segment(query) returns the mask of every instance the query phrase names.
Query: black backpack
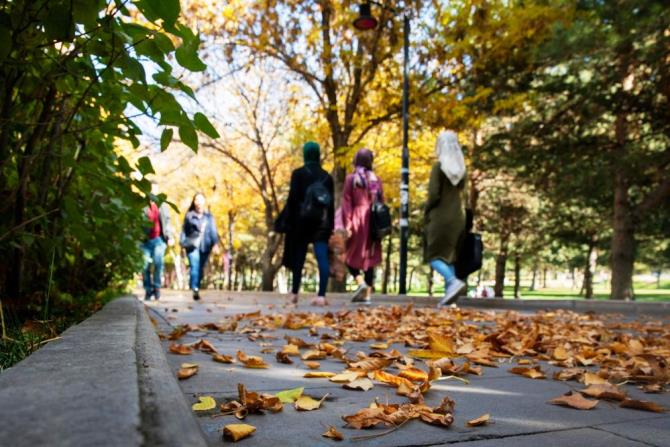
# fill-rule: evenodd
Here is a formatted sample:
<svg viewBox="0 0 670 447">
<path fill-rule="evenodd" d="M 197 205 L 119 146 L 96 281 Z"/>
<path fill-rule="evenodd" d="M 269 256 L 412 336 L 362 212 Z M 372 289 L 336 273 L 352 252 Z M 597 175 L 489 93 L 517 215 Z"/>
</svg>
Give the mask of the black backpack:
<svg viewBox="0 0 670 447">
<path fill-rule="evenodd" d="M 379 192 L 375 197 L 371 206 L 371 228 L 372 238 L 375 240 L 381 240 L 392 232 L 392 221 L 389 207 L 379 199 Z"/>
<path fill-rule="evenodd" d="M 328 177 L 327 173 L 321 180 L 318 180 L 308 186 L 306 190 L 305 197 L 301 205 L 300 212 L 300 217 L 308 221 L 316 222 L 322 220 L 327 212 L 328 208 L 332 202 L 332 196 L 325 184 Z"/>
</svg>

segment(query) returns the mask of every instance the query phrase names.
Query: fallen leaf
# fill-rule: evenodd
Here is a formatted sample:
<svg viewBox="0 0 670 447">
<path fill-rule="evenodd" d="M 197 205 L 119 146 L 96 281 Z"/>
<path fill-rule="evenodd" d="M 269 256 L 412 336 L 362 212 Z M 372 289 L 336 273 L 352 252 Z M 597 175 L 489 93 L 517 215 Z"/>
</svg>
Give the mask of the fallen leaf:
<svg viewBox="0 0 670 447">
<path fill-rule="evenodd" d="M 184 355 L 188 355 L 192 354 L 193 351 L 191 347 L 185 345 L 172 343 L 174 344 L 169 344 L 169 352 L 170 352 L 174 354 Z"/>
<path fill-rule="evenodd" d="M 586 396 L 595 398 L 600 399 L 622 401 L 626 398 L 626 393 L 620 390 L 617 386 L 607 383 L 603 384 L 598 384 L 592 385 L 580 391 L 580 393 Z"/>
<path fill-rule="evenodd" d="M 343 387 L 347 389 L 367 391 L 373 388 L 374 386 L 373 382 L 367 378 L 360 378 L 347 383 L 343 383 Z"/>
<path fill-rule="evenodd" d="M 362 371 L 369 372 L 377 370 L 382 369 L 388 366 L 392 363 L 392 359 L 382 358 L 367 358 L 357 362 L 349 363 L 348 368 Z"/>
<path fill-rule="evenodd" d="M 403 377 L 397 376 L 383 371 L 374 371 L 373 376 L 374 379 L 381 382 L 392 386 L 398 388 L 401 384 L 411 390 L 414 386 L 411 381 Z"/>
<path fill-rule="evenodd" d="M 553 358 L 556 360 L 562 361 L 567 360 L 570 356 L 566 349 L 562 346 L 559 345 L 554 349 L 553 354 Z"/>
<path fill-rule="evenodd" d="M 231 356 L 223 354 L 214 354 L 212 357 L 213 360 L 217 362 L 228 364 L 234 363 L 234 358 Z"/>
<path fill-rule="evenodd" d="M 207 411 L 216 408 L 216 403 L 214 399 L 210 396 L 199 396 L 199 402 L 192 405 L 192 411 Z"/>
<path fill-rule="evenodd" d="M 320 367 L 320 363 L 316 361 L 304 361 L 303 363 L 310 369 L 317 369 Z"/>
<path fill-rule="evenodd" d="M 302 360 L 318 360 L 325 359 L 327 355 L 326 352 L 318 350 L 309 350 L 304 353 L 301 357 Z"/>
<path fill-rule="evenodd" d="M 287 364 L 292 364 L 294 363 L 290 358 L 287 353 L 282 351 L 283 352 L 277 352 L 276 355 L 276 360 L 278 363 Z"/>
<path fill-rule="evenodd" d="M 333 426 L 329 426 L 327 431 L 322 434 L 323 437 L 325 437 L 333 439 L 337 441 L 340 441 L 344 439 L 344 436 Z"/>
<path fill-rule="evenodd" d="M 314 410 L 319 409 L 323 401 L 327 398 L 329 394 L 326 394 L 318 401 L 309 396 L 304 395 L 299 397 L 294 404 L 296 410 L 305 411 L 310 411 Z"/>
<path fill-rule="evenodd" d="M 229 424 L 224 427 L 224 438 L 228 438 L 235 442 L 240 440 L 249 436 L 256 431 L 256 427 L 246 424 Z"/>
<path fill-rule="evenodd" d="M 303 377 L 306 378 L 330 378 L 335 376 L 336 374 L 332 372 L 316 371 L 312 372 L 309 372 L 305 373 Z"/>
<path fill-rule="evenodd" d="M 184 380 L 189 378 L 197 374 L 198 370 L 198 364 L 183 363 L 177 373 L 177 378 L 180 380 Z"/>
<path fill-rule="evenodd" d="M 302 387 L 282 391 L 276 394 L 276 397 L 283 403 L 292 403 L 296 401 L 302 394 L 305 388 Z"/>
<path fill-rule="evenodd" d="M 428 374 L 424 371 L 417 368 L 412 367 L 401 370 L 398 376 L 403 377 L 413 382 L 424 382 L 428 380 Z"/>
<path fill-rule="evenodd" d="M 423 349 L 416 349 L 414 350 L 409 350 L 407 353 L 408 356 L 421 359 L 440 359 L 445 357 L 445 353 L 440 351 L 436 351 Z"/>
<path fill-rule="evenodd" d="M 470 427 L 474 427 L 478 426 L 487 425 L 490 419 L 490 414 L 485 414 L 475 419 L 469 420 L 466 424 Z"/>
<path fill-rule="evenodd" d="M 429 341 L 430 350 L 434 351 L 441 352 L 448 354 L 453 354 L 455 351 L 454 342 L 452 337 L 444 336 L 446 335 L 433 331 L 428 331 L 427 333 Z"/>
<path fill-rule="evenodd" d="M 255 356 L 249 356 L 241 351 L 237 351 L 237 358 L 242 364 L 243 362 L 244 367 L 258 369 L 268 368 L 269 366 L 264 361 L 261 357 Z"/>
<path fill-rule="evenodd" d="M 583 383 L 588 386 L 590 385 L 599 384 L 608 384 L 607 380 L 606 380 L 599 376 L 599 375 L 588 372 L 585 372 L 583 378 Z"/>
<path fill-rule="evenodd" d="M 204 339 L 201 339 L 197 342 L 192 345 L 193 348 L 199 350 L 203 352 L 215 354 L 219 352 L 216 349 L 210 342 L 203 338 Z"/>
<path fill-rule="evenodd" d="M 283 348 L 281 352 L 287 355 L 294 356 L 300 356 L 299 347 L 293 344 L 288 344 L 283 347 Z"/>
<path fill-rule="evenodd" d="M 559 371 L 555 372 L 553 376 L 554 380 L 566 381 L 571 380 L 579 380 L 584 375 L 585 371 L 583 368 L 566 368 Z"/>
<path fill-rule="evenodd" d="M 599 400 L 586 399 L 580 394 L 572 391 L 567 394 L 553 399 L 549 401 L 549 403 L 573 408 L 581 410 L 589 410 L 594 408 L 598 404 Z"/>
<path fill-rule="evenodd" d="M 359 378 L 359 374 L 356 372 L 347 371 L 347 372 L 340 373 L 335 375 L 331 377 L 330 378 L 329 380 L 336 383 L 347 383 L 355 380 Z"/>
<path fill-rule="evenodd" d="M 383 350 L 388 349 L 389 346 L 388 343 L 375 343 L 370 345 L 370 348 L 376 350 Z"/>
<path fill-rule="evenodd" d="M 631 399 L 624 399 L 620 404 L 621 407 L 653 412 L 662 413 L 667 411 L 667 409 L 656 403 L 651 401 L 647 401 Z"/>
<path fill-rule="evenodd" d="M 515 374 L 521 375 L 533 379 L 542 379 L 546 378 L 545 374 L 540 368 L 540 366 L 533 367 L 515 367 L 510 369 L 509 371 Z"/>
</svg>

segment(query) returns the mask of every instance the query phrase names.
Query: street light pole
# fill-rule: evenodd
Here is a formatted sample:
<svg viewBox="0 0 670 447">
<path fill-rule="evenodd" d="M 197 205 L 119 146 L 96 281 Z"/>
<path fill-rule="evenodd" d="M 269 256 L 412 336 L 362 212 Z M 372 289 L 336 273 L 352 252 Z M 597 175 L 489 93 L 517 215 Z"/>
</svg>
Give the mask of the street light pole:
<svg viewBox="0 0 670 447">
<path fill-rule="evenodd" d="M 409 113 L 409 48 L 410 18 L 409 13 L 406 9 L 403 14 L 403 38 L 404 42 L 403 49 L 403 91 L 402 110 L 403 132 L 402 155 L 401 180 L 400 193 L 400 249 L 399 294 L 404 296 L 407 292 L 406 282 L 407 274 L 408 242 L 409 236 L 409 151 L 408 147 Z"/>
</svg>

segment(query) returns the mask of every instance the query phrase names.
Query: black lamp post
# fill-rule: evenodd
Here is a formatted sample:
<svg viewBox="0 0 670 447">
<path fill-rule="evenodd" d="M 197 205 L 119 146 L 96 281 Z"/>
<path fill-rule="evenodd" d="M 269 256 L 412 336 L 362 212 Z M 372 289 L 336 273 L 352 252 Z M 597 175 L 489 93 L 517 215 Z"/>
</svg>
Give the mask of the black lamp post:
<svg viewBox="0 0 670 447">
<path fill-rule="evenodd" d="M 399 11 L 374 1 L 359 4 L 359 16 L 354 20 L 353 24 L 356 29 L 363 31 L 374 29 L 379 23 L 371 14 L 371 4 L 374 4 L 395 14 L 403 13 L 403 89 L 402 112 L 403 134 L 401 178 L 400 197 L 400 251 L 399 294 L 404 295 L 408 292 L 406 286 L 409 228 L 409 152 L 408 148 L 409 88 L 408 66 L 409 57 L 410 14 L 408 9 Z"/>
</svg>

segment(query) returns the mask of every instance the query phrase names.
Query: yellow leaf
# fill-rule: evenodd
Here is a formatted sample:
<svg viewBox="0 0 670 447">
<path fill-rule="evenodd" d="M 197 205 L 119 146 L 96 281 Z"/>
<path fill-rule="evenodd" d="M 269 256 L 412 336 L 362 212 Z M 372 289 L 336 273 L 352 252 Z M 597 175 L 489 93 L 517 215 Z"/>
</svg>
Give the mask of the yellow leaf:
<svg viewBox="0 0 670 447">
<path fill-rule="evenodd" d="M 373 388 L 374 386 L 373 382 L 367 378 L 360 378 L 347 383 L 343 383 L 343 387 L 347 389 L 367 391 Z"/>
<path fill-rule="evenodd" d="M 316 361 L 304 361 L 303 363 L 310 369 L 317 369 L 320 367 L 320 363 Z"/>
<path fill-rule="evenodd" d="M 409 350 L 407 353 L 408 356 L 423 359 L 440 359 L 446 356 L 446 353 L 437 351 L 420 349 L 413 350 Z"/>
<path fill-rule="evenodd" d="M 428 331 L 427 333 L 429 341 L 430 350 L 435 351 L 441 352 L 449 354 L 453 354 L 455 352 L 453 339 L 442 334 L 432 331 Z"/>
<path fill-rule="evenodd" d="M 197 411 L 207 411 L 215 408 L 216 404 L 215 399 L 210 396 L 199 396 L 199 402 L 192 405 L 192 410 Z"/>
<path fill-rule="evenodd" d="M 247 437 L 256 431 L 256 427 L 246 424 L 230 424 L 225 426 L 224 427 L 224 437 L 231 439 L 234 442 Z"/>
<path fill-rule="evenodd" d="M 279 398 L 282 403 L 292 403 L 296 401 L 302 394 L 304 390 L 302 386 L 294 389 L 282 391 L 276 394 L 276 397 Z"/>
<path fill-rule="evenodd" d="M 345 383 L 353 381 L 359 378 L 359 374 L 355 372 L 342 372 L 344 373 L 337 374 L 331 377 L 329 380 L 336 383 Z"/>
<path fill-rule="evenodd" d="M 300 355 L 299 349 L 298 346 L 292 344 L 288 344 L 283 347 L 282 352 L 288 355 L 292 356 L 296 356 Z"/>
<path fill-rule="evenodd" d="M 474 427 L 488 424 L 488 423 L 490 419 L 490 414 L 485 414 L 475 419 L 473 419 L 467 422 L 467 426 Z"/>
<path fill-rule="evenodd" d="M 327 394 L 318 401 L 309 396 L 304 395 L 300 397 L 296 400 L 294 405 L 296 410 L 305 411 L 310 411 L 314 410 L 319 409 L 322 403 L 327 397 L 330 394 Z"/>
<path fill-rule="evenodd" d="M 309 372 L 305 373 L 303 377 L 306 378 L 329 378 L 335 376 L 336 374 L 331 372 L 315 371 L 313 372 Z"/>
<path fill-rule="evenodd" d="M 588 386 L 590 385 L 603 384 L 608 384 L 607 380 L 604 379 L 596 374 L 590 373 L 591 372 L 586 372 L 583 377 L 583 383 Z"/>
<path fill-rule="evenodd" d="M 389 345 L 386 343 L 375 343 L 370 345 L 370 348 L 376 350 L 383 350 L 388 349 Z"/>
</svg>

